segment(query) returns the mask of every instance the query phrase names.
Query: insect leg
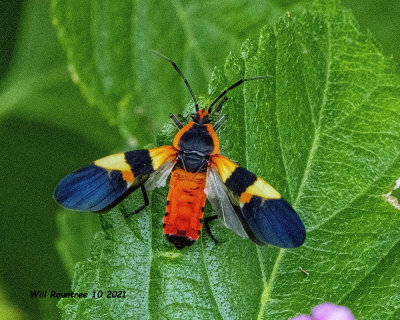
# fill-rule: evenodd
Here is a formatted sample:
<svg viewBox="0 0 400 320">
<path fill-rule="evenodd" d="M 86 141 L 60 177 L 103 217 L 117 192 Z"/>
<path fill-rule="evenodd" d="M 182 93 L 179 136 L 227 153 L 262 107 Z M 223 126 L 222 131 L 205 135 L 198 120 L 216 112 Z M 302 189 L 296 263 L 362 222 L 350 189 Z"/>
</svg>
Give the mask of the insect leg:
<svg viewBox="0 0 400 320">
<path fill-rule="evenodd" d="M 205 226 L 207 232 L 215 243 L 216 244 L 220 243 L 219 242 L 214 236 L 211 231 L 209 224 L 209 222 L 214 220 L 218 218 L 218 216 L 217 215 L 213 215 L 215 216 L 206 217 L 203 219 Z"/>
<path fill-rule="evenodd" d="M 149 205 L 149 202 L 146 190 L 144 186 L 142 184 L 141 188 L 143 196 L 144 202 L 145 203 L 134 211 L 126 215 L 125 214 L 125 218 L 127 218 L 133 215 L 137 214 L 143 210 L 143 209 Z"/>
<path fill-rule="evenodd" d="M 227 119 L 227 117 L 228 116 L 224 115 L 219 119 L 218 119 L 213 126 L 213 127 L 216 132 L 219 128 L 220 127 L 224 124 Z"/>
<path fill-rule="evenodd" d="M 178 128 L 179 129 L 183 128 L 183 125 L 177 116 L 171 113 L 170 115 L 169 115 L 171 119 Z"/>
</svg>

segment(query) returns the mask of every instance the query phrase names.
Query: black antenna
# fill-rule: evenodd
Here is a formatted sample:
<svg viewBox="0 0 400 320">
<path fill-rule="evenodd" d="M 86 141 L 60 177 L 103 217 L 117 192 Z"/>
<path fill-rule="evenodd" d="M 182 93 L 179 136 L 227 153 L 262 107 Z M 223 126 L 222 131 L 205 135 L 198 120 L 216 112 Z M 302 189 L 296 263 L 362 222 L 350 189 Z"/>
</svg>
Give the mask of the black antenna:
<svg viewBox="0 0 400 320">
<path fill-rule="evenodd" d="M 209 115 L 212 111 L 212 108 L 216 102 L 220 99 L 231 90 L 243 83 L 247 81 L 258 80 L 267 78 L 271 78 L 273 76 L 268 75 L 262 76 L 261 76 L 243 79 L 240 80 L 235 83 L 225 90 L 213 101 L 208 110 Z M 221 105 L 222 108 L 222 102 L 217 109 L 220 109 L 220 105 Z"/>
<path fill-rule="evenodd" d="M 195 104 L 195 110 L 198 111 L 199 109 L 199 107 L 195 96 L 190 86 L 188 81 L 183 74 L 179 68 L 174 61 L 160 53 L 154 50 L 151 50 L 151 51 L 159 56 L 164 59 L 171 63 L 172 65 L 178 73 L 183 79 L 192 97 Z"/>
</svg>

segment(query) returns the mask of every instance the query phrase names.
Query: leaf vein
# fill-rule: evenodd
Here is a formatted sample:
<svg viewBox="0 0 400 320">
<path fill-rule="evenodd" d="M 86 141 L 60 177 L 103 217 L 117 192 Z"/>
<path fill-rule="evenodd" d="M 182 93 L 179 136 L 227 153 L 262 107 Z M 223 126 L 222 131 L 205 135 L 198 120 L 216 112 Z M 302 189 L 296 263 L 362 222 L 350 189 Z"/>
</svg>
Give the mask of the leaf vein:
<svg viewBox="0 0 400 320">
<path fill-rule="evenodd" d="M 400 240 L 395 242 L 394 243 L 384 255 L 380 254 L 381 258 L 383 258 L 381 259 L 377 259 L 377 263 L 372 266 L 364 275 L 359 281 L 355 283 L 355 285 L 350 288 L 340 299 L 339 297 L 338 304 L 339 304 L 344 301 L 345 298 L 355 289 L 361 284 L 363 280 L 379 266 L 383 260 L 381 260 L 384 258 L 400 243 Z M 386 289 L 389 286 L 385 286 Z"/>
<path fill-rule="evenodd" d="M 276 113 L 277 107 L 278 96 L 277 87 L 277 78 L 278 72 L 277 68 L 278 66 L 278 48 L 277 33 L 275 25 L 274 24 L 273 29 L 275 40 L 275 46 L 276 50 L 275 55 L 275 100 L 274 98 L 275 104 L 276 126 L 277 130 L 281 157 L 283 166 L 285 172 L 285 176 L 287 185 L 287 189 L 289 196 L 290 199 L 293 200 L 292 189 L 290 185 L 290 181 L 288 176 L 288 172 L 286 164 L 286 159 L 284 155 L 282 140 L 281 134 L 279 128 L 280 128 L 279 123 L 279 118 L 277 112 Z"/>
<path fill-rule="evenodd" d="M 278 267 L 284 253 L 284 249 L 279 249 L 279 252 L 276 259 L 269 279 L 268 282 L 264 283 L 264 289 L 262 295 L 261 294 L 260 309 L 258 315 L 257 320 L 261 320 L 265 311 L 266 306 L 268 302 L 272 300 L 271 295 L 272 286 L 277 273 Z"/>
<path fill-rule="evenodd" d="M 278 266 L 282 257 L 284 253 L 282 249 L 280 249 L 276 259 L 272 270 L 269 278 L 267 282 L 265 282 L 266 277 L 263 271 L 262 263 L 259 254 L 257 255 L 259 261 L 261 272 L 263 276 L 263 292 L 260 298 L 260 309 L 258 315 L 258 319 L 261 319 L 263 314 L 264 314 L 267 303 L 272 300 L 270 293 L 275 277 Z M 285 175 L 288 188 L 289 197 L 292 199 L 290 184 L 288 177 L 288 171 L 286 167 L 286 161 L 284 155 L 282 143 L 282 138 L 280 134 L 279 125 L 279 119 L 276 111 L 275 113 L 277 129 L 282 161 L 283 166 L 285 171 Z M 276 28 L 277 27 L 273 26 L 273 31 L 275 39 L 275 47 L 276 49 L 275 56 L 275 111 L 277 107 L 277 82 L 276 78 L 278 73 L 277 74 L 278 58 L 278 45 Z"/>
<path fill-rule="evenodd" d="M 209 268 L 207 268 L 207 264 L 205 260 L 206 255 L 206 251 L 204 245 L 204 239 L 202 239 L 201 244 L 202 252 L 201 257 L 202 255 L 203 268 L 204 268 L 207 279 L 206 283 L 207 283 L 208 290 L 210 293 L 211 298 L 212 296 L 212 301 L 214 304 L 219 314 L 221 319 L 225 319 L 224 318 L 222 315 L 222 313 L 218 304 L 212 287 L 210 279 Z"/>
<path fill-rule="evenodd" d="M 319 117 L 313 140 L 308 157 L 306 165 L 300 186 L 297 195 L 296 199 L 294 201 L 293 206 L 297 207 L 298 202 L 303 192 L 303 189 L 310 172 L 311 164 L 313 158 L 318 144 L 321 127 L 322 118 L 326 107 L 328 98 L 327 97 L 329 87 L 331 72 L 332 56 L 331 31 L 331 27 L 329 22 L 327 22 L 327 45 L 328 43 L 327 51 L 327 55 L 326 62 L 327 60 L 326 70 L 324 90 L 323 96 L 322 103 L 319 113 Z"/>
<path fill-rule="evenodd" d="M 382 174 L 379 175 L 372 179 L 369 184 L 366 184 L 366 187 L 361 191 L 356 194 L 351 200 L 346 202 L 347 204 L 343 207 L 338 209 L 317 225 L 312 228 L 309 229 L 308 232 L 312 232 L 314 230 L 321 228 L 321 226 L 328 222 L 338 214 L 350 207 L 353 203 L 364 195 L 365 195 L 367 191 L 371 186 L 375 184 L 377 180 L 381 178 L 385 173 L 383 170 Z M 394 157 L 394 158 L 386 167 L 388 171 L 392 166 L 393 164 L 397 162 L 399 158 L 399 154 Z"/>
</svg>

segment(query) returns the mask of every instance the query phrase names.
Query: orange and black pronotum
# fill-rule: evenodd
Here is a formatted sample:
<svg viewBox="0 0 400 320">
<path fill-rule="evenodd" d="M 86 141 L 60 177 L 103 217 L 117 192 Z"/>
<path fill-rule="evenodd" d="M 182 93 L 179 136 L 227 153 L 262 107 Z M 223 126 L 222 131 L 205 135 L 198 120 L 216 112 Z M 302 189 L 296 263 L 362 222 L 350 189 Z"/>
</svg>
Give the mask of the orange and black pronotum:
<svg viewBox="0 0 400 320">
<path fill-rule="evenodd" d="M 185 126 L 178 117 L 171 113 L 170 117 L 179 130 L 175 136 L 172 145 L 145 150 L 138 150 L 114 154 L 101 159 L 66 176 L 57 186 L 54 194 L 55 200 L 65 208 L 84 211 L 104 211 L 114 206 L 125 198 L 127 194 L 140 187 L 143 193 L 144 205 L 129 215 L 138 213 L 150 203 L 146 192 L 165 185 L 167 178 L 171 174 L 169 191 L 163 223 L 164 232 L 168 240 L 179 249 L 192 245 L 199 237 L 203 222 L 212 238 L 216 241 L 210 231 L 209 222 L 219 217 L 226 226 L 243 238 L 249 238 L 257 244 L 270 244 L 284 248 L 296 248 L 304 243 L 306 235 L 305 228 L 297 213 L 285 199 L 268 183 L 219 153 L 220 145 L 216 132 L 227 119 L 223 114 L 214 122 L 212 115 L 220 115 L 220 111 L 227 98 L 226 93 L 246 81 L 263 79 L 267 76 L 242 79 L 226 89 L 213 101 L 209 107 L 200 109 L 195 96 L 187 80 L 174 62 L 170 59 L 156 52 L 160 56 L 170 62 L 183 79 L 193 99 L 196 112 L 192 114 L 192 119 Z M 204 218 L 203 213 L 207 197 L 217 215 Z"/>
</svg>

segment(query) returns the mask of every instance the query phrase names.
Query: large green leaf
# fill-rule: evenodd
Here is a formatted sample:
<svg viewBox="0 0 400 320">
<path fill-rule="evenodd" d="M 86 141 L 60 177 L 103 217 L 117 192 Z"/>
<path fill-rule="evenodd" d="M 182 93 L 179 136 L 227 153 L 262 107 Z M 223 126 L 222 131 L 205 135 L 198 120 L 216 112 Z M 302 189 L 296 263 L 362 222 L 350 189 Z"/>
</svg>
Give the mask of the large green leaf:
<svg viewBox="0 0 400 320">
<path fill-rule="evenodd" d="M 8 302 L 1 305 L 1 319 L 21 317 L 20 309 L 27 319 L 55 319 L 59 312 L 56 306 L 56 299 L 31 299 L 29 290 L 70 290 L 69 279 L 54 245 L 57 230 L 55 222 L 55 213 L 58 209 L 52 195 L 56 182 L 69 172 L 113 150 L 121 139 L 110 127 L 104 119 L 100 118 L 94 108 L 89 107 L 69 78 L 64 53 L 58 43 L 55 31 L 51 25 L 48 1 L 24 1 L 21 15 L 17 9 L 18 4 L 11 0 L 9 5 L 0 4 L 2 21 L 1 59 L 0 108 L 0 147 L 2 151 L 0 159 L 0 173 L 1 215 L 0 234 L 1 248 L 0 277 L 1 287 L 4 292 L 0 300 Z M 5 44 L 8 28 L 13 28 L 17 33 L 12 58 L 4 55 L 10 46 Z M 19 21 L 18 27 L 12 25 L 8 27 L 3 23 L 15 19 Z M 7 66 L 7 74 L 2 75 Z"/>
<path fill-rule="evenodd" d="M 72 212 L 65 210 L 59 212 L 57 216 L 57 223 L 60 234 L 56 242 L 56 247 L 65 265 L 70 277 L 72 278 L 75 264 L 86 259 L 90 250 L 90 243 L 95 233 L 99 231 L 100 229 L 97 216 L 90 213 Z"/>
<path fill-rule="evenodd" d="M 364 30 L 368 30 L 372 32 L 382 46 L 384 54 L 393 55 L 398 63 L 400 60 L 400 37 L 397 36 L 397 32 L 400 27 L 400 19 L 398 19 L 400 12 L 400 2 L 395 0 L 386 1 L 376 0 L 342 0 L 343 5 L 353 10 L 355 16 L 359 22 L 361 27 Z"/>
<path fill-rule="evenodd" d="M 235 81 L 246 76 L 269 74 L 271 79 L 249 83 L 231 93 L 224 110 L 229 114 L 229 121 L 219 134 L 223 153 L 269 181 L 292 203 L 304 221 L 307 229 L 307 241 L 300 249 L 284 250 L 269 246 L 260 247 L 247 240 L 243 240 L 217 222 L 212 225 L 215 235 L 221 242 L 217 246 L 204 232 L 199 242 L 179 252 L 169 244 L 162 233 L 162 214 L 165 208 L 167 188 L 153 192 L 150 210 L 126 220 L 122 216 L 141 204 L 141 196 L 137 192 L 102 218 L 103 230 L 94 238 L 90 259 L 76 267 L 73 285 L 74 292 L 126 290 L 126 299 L 64 299 L 59 303 L 66 319 L 98 318 L 165 319 L 286 319 L 300 313 L 308 313 L 312 306 L 324 301 L 348 305 L 358 319 L 397 319 L 399 315 L 400 294 L 399 253 L 400 225 L 399 212 L 386 201 L 382 195 L 388 193 L 400 176 L 400 78 L 394 73 L 395 65 L 391 60 L 384 58 L 371 37 L 359 32 L 357 24 L 349 12 L 341 9 L 336 1 L 320 1 L 310 11 L 285 15 L 276 24 L 262 29 L 258 41 L 246 40 L 238 55 L 229 55 L 224 67 L 215 71 L 210 88 L 212 97 Z M 159 140 L 160 144 L 169 143 L 174 133 L 171 126 L 166 126 Z M 308 271 L 308 277 L 300 268 Z"/>
<path fill-rule="evenodd" d="M 237 49 L 245 38 L 256 34 L 260 27 L 280 14 L 292 4 L 287 4 L 282 8 L 271 1 L 261 2 L 250 2 L 246 0 L 208 1 L 187 1 L 177 0 L 165 2 L 153 1 L 132 2 L 127 0 L 121 1 L 108 1 L 52 0 L 53 24 L 56 26 L 59 38 L 66 51 L 73 80 L 78 84 L 82 92 L 89 102 L 100 107 L 104 114 L 130 141 L 132 136 L 142 145 L 155 129 L 159 129 L 170 112 L 182 112 L 183 102 L 189 97 L 187 89 L 174 70 L 167 62 L 152 54 L 151 49 L 157 50 L 172 58 L 183 69 L 195 92 L 200 92 L 205 90 L 214 65 L 222 62 L 229 50 Z M 289 1 L 295 3 L 300 1 Z"/>
<path fill-rule="evenodd" d="M 0 52 L 0 78 L 7 72 L 14 48 L 15 44 L 15 40 L 17 32 L 17 26 L 20 19 L 21 7 L 23 1 L 19 0 L 14 1 L 0 2 L 0 8 L 1 12 L 9 12 L 14 14 L 3 14 L 0 23 L 0 28 L 2 31 L 2 37 L 0 37 L 0 46 L 2 49 Z"/>
<path fill-rule="evenodd" d="M 0 83 L 0 121 L 11 117 L 51 126 L 58 130 L 67 130 L 78 134 L 92 144 L 104 149 L 117 145 L 119 136 L 110 127 L 104 119 L 98 117 L 98 112 L 88 106 L 70 80 L 66 67 L 65 57 L 57 41 L 56 35 L 50 23 L 49 10 L 49 4 L 46 0 L 41 2 L 28 2 L 24 7 L 16 49 L 10 66 L 10 70 Z"/>
</svg>

